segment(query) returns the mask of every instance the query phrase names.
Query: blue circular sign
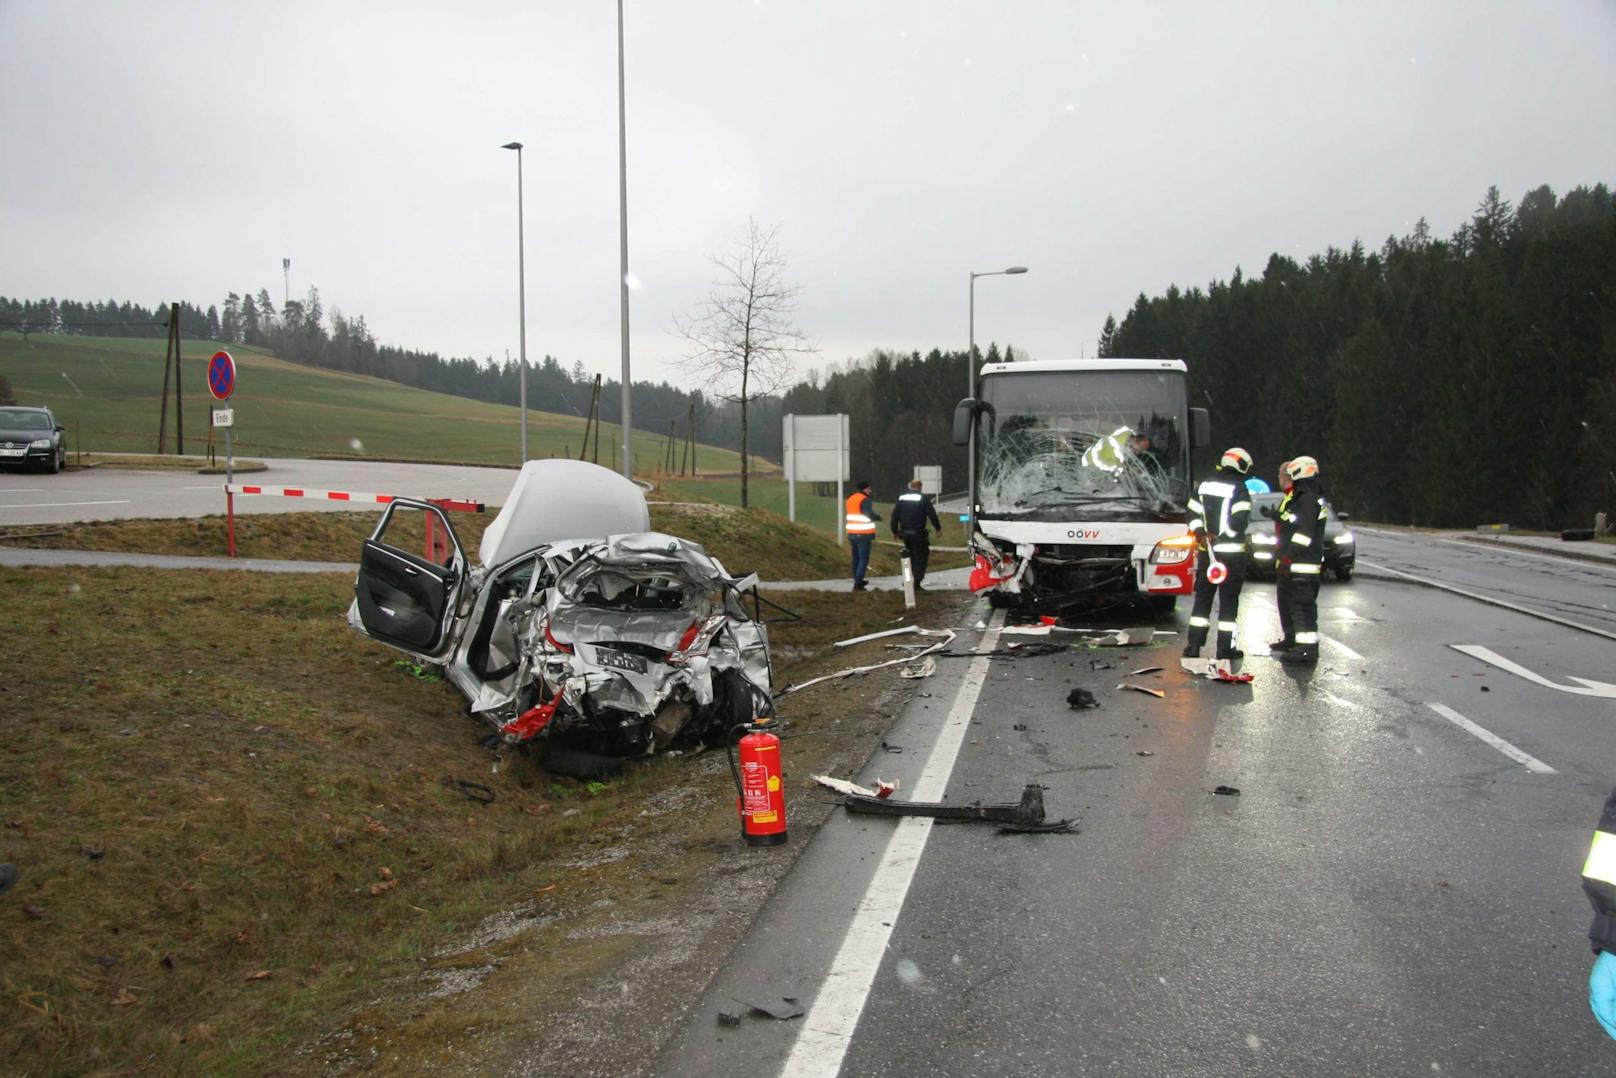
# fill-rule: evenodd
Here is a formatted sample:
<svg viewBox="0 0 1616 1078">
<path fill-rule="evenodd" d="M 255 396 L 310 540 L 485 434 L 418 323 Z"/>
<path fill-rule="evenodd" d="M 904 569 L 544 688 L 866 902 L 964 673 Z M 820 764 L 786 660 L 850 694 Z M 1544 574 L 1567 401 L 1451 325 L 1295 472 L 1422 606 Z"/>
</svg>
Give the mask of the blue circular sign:
<svg viewBox="0 0 1616 1078">
<path fill-rule="evenodd" d="M 231 396 L 235 387 L 236 375 L 236 366 L 232 356 L 226 351 L 219 351 L 212 356 L 208 364 L 207 375 L 208 384 L 211 395 L 221 401 L 226 400 Z"/>
</svg>

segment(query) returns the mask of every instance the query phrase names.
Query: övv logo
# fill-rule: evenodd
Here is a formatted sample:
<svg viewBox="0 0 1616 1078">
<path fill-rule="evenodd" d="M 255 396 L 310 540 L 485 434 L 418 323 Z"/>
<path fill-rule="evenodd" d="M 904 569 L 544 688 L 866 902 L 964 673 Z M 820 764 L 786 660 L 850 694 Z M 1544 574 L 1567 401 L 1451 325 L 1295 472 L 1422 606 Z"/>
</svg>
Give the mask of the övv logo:
<svg viewBox="0 0 1616 1078">
<path fill-rule="evenodd" d="M 1069 529 L 1067 533 L 1068 538 L 1079 539 L 1098 539 L 1101 532 L 1097 529 Z"/>
</svg>

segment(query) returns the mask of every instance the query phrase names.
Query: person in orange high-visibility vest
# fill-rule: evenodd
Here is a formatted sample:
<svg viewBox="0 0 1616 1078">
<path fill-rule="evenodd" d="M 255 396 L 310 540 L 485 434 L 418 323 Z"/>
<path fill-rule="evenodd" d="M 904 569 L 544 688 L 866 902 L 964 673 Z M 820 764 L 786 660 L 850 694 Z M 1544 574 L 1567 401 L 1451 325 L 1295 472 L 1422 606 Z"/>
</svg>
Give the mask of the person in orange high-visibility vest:
<svg viewBox="0 0 1616 1078">
<path fill-rule="evenodd" d="M 851 549 L 853 589 L 858 591 L 867 590 L 868 586 L 865 576 L 877 523 L 881 519 L 875 511 L 872 495 L 872 484 L 865 480 L 860 482 L 854 493 L 847 498 L 845 505 L 845 527 Z"/>
</svg>

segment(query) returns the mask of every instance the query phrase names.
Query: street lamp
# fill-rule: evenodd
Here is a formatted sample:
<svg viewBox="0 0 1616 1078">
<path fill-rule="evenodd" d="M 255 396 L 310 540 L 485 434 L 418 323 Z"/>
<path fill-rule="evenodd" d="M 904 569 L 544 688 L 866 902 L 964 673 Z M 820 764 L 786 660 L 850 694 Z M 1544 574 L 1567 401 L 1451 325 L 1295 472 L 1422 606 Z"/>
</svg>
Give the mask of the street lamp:
<svg viewBox="0 0 1616 1078">
<path fill-rule="evenodd" d="M 528 447 L 526 379 L 525 314 L 525 245 L 522 158 L 523 143 L 514 141 L 501 146 L 506 149 L 516 151 L 518 164 L 518 242 L 519 264 L 519 396 L 520 422 L 520 449 L 521 461 L 524 465 L 528 459 Z"/>
<path fill-rule="evenodd" d="M 969 305 L 969 344 L 967 357 L 968 373 L 968 398 L 976 399 L 977 394 L 977 367 L 974 344 L 974 283 L 977 278 L 998 275 L 1016 275 L 1028 273 L 1027 266 L 1013 266 L 1000 271 L 970 272 Z M 967 514 L 971 519 L 969 524 L 974 525 L 977 497 L 975 444 L 976 440 L 976 424 L 973 420 L 970 428 L 968 446 L 968 501 Z"/>
<path fill-rule="evenodd" d="M 626 131 L 624 75 L 623 16 L 622 0 L 617 1 L 617 19 L 620 188 L 620 283 L 621 379 L 622 476 L 632 480 L 632 435 L 629 324 L 629 281 L 626 180 Z"/>
</svg>

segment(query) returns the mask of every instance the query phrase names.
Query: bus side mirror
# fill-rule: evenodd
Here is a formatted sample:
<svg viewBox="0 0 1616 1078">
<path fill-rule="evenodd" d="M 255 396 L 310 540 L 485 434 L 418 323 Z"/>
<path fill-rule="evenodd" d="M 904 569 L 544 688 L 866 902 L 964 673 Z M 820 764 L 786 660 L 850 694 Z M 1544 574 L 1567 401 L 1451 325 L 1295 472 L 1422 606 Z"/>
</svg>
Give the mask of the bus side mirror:
<svg viewBox="0 0 1616 1078">
<path fill-rule="evenodd" d="M 975 398 L 965 398 L 958 403 L 954 414 L 952 436 L 953 445 L 964 446 L 969 443 L 971 430 L 976 418 L 978 403 Z"/>
<path fill-rule="evenodd" d="M 1211 444 L 1210 416 L 1206 408 L 1190 408 L 1192 425 L 1191 448 L 1203 447 Z"/>
</svg>

